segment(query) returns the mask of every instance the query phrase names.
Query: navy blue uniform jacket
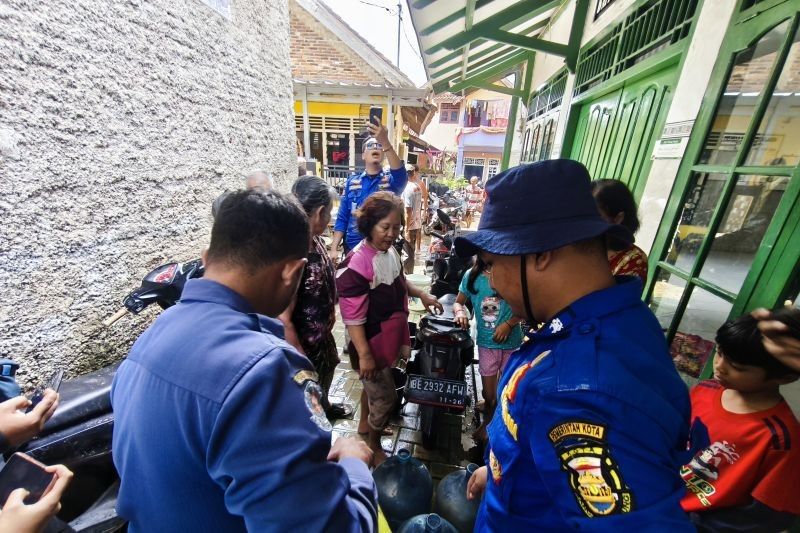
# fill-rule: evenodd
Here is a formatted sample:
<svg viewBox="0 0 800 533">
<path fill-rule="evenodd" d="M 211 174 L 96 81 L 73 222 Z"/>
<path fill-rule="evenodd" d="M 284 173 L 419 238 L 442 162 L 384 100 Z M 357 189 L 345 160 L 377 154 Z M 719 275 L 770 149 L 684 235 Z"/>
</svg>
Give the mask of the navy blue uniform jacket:
<svg viewBox="0 0 800 533">
<path fill-rule="evenodd" d="M 113 459 L 121 477 L 118 505 L 119 514 L 130 521 L 130 532 L 181 531 L 358 531 L 371 529 L 376 520 L 375 487 L 366 464 L 351 458 L 336 464 L 326 460 L 332 437 L 319 402 L 319 388 L 313 380 L 313 365 L 282 340 L 283 329 L 279 322 L 253 312 L 245 299 L 215 281 L 200 279 L 187 282 L 180 303 L 164 312 L 139 338 L 115 377 L 111 396 L 114 410 Z"/>
<path fill-rule="evenodd" d="M 489 428 L 488 482 L 476 525 L 476 531 L 561 531 L 575 529 L 597 531 L 693 531 L 678 502 L 686 491 L 678 471 L 688 455 L 690 404 L 687 389 L 673 366 L 659 323 L 641 300 L 641 283 L 634 278 L 618 278 L 618 285 L 587 295 L 570 305 L 536 333 L 509 360 L 498 387 L 498 406 Z"/>
</svg>

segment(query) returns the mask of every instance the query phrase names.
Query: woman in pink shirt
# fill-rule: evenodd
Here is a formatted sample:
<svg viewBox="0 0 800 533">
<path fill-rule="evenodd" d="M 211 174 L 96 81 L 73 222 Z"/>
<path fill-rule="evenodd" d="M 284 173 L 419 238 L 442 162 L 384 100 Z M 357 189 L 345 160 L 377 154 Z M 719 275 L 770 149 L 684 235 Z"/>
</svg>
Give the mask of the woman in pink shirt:
<svg viewBox="0 0 800 533">
<path fill-rule="evenodd" d="M 373 451 L 376 466 L 384 461 L 386 456 L 381 447 L 380 438 L 397 400 L 394 382 L 390 370 L 399 356 L 407 358 L 410 353 L 410 338 L 408 326 L 408 295 L 419 297 L 427 308 L 433 306 L 441 309 L 439 302 L 433 296 L 405 283 L 400 256 L 392 245 L 399 235 L 403 220 L 404 203 L 399 197 L 389 192 L 378 192 L 368 198 L 358 212 L 358 230 L 367 237 L 360 242 L 338 267 L 336 278 L 341 314 L 351 339 L 349 351 L 352 367 L 359 372 L 363 387 L 359 433 L 368 434 L 368 444 Z"/>
</svg>

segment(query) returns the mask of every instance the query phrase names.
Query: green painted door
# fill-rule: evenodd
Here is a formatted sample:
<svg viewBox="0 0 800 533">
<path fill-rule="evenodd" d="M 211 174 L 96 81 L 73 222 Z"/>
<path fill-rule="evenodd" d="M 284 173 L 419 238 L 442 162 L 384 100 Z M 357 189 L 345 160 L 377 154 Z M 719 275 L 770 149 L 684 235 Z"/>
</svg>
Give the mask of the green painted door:
<svg viewBox="0 0 800 533">
<path fill-rule="evenodd" d="M 800 63 L 800 13 L 796 2 L 787 2 L 765 10 L 743 6 L 729 28 L 684 157 L 651 256 L 651 275 L 645 295 L 668 337 L 676 365 L 689 378 L 698 378 L 704 365 L 708 375 L 716 330 L 725 321 L 759 306 L 772 307 L 797 294 L 800 276 L 800 78 L 797 68 Z"/>
<path fill-rule="evenodd" d="M 600 177 L 601 169 L 605 154 L 605 147 L 609 144 L 614 129 L 616 113 L 620 101 L 621 89 L 580 105 L 578 125 L 571 153 L 572 158 L 582 162 L 588 169 L 592 177 Z"/>
<path fill-rule="evenodd" d="M 620 179 L 628 185 L 638 200 L 642 194 L 650 166 L 650 157 L 656 140 L 665 122 L 676 78 L 677 69 L 674 64 L 648 77 L 627 83 L 621 89 L 584 104 L 580 104 L 579 119 L 576 131 L 576 142 L 573 146 L 572 156 L 585 164 L 594 179 L 609 178 Z"/>
</svg>

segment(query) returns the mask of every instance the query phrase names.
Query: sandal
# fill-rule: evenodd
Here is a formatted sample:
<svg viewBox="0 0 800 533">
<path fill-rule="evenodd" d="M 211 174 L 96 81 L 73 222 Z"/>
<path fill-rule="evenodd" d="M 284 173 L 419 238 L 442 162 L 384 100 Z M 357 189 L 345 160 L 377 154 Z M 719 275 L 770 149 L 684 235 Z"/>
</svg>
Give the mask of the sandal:
<svg viewBox="0 0 800 533">
<path fill-rule="evenodd" d="M 353 408 L 345 404 L 332 404 L 326 412 L 326 417 L 330 420 L 342 419 L 351 418 L 353 414 Z"/>
</svg>

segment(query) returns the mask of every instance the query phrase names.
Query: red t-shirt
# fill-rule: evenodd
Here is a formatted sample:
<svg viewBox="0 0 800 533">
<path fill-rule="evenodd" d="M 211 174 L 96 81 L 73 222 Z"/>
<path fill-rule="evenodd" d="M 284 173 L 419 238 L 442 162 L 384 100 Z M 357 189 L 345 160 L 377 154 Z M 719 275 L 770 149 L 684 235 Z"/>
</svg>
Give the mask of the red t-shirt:
<svg viewBox="0 0 800 533">
<path fill-rule="evenodd" d="M 691 392 L 692 420 L 699 419 L 708 429 L 711 446 L 698 453 L 690 463 L 680 470 L 689 491 L 680 503 L 686 512 L 698 512 L 748 504 L 754 499 L 776 511 L 796 514 L 800 514 L 800 498 L 796 491 L 800 484 L 800 425 L 785 400 L 769 410 L 746 414 L 737 414 L 726 411 L 721 404 L 724 387 L 713 381 L 700 382 Z"/>
</svg>

